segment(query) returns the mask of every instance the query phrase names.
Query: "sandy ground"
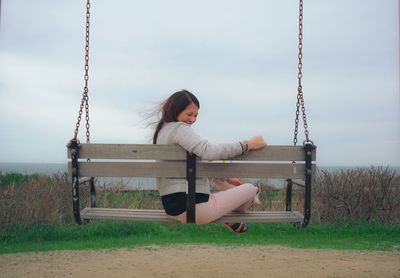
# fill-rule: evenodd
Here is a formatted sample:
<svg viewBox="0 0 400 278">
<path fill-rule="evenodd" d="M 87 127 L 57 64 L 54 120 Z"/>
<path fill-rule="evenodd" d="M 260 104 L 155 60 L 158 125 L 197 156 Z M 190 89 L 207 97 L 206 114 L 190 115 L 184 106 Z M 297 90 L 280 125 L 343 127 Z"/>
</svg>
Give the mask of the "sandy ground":
<svg viewBox="0 0 400 278">
<path fill-rule="evenodd" d="M 0 277 L 110 277 L 114 278 L 125 277 L 220 277 L 224 278 L 241 277 L 395 277 L 400 278 L 400 254 L 396 254 L 380 252 L 369 252 L 310 250 L 266 246 L 244 247 L 220 247 L 201 245 L 179 245 L 166 247 L 154 246 L 131 249 L 124 249 L 93 251 L 59 251 L 32 253 L 6 254 L 0 256 Z"/>
</svg>

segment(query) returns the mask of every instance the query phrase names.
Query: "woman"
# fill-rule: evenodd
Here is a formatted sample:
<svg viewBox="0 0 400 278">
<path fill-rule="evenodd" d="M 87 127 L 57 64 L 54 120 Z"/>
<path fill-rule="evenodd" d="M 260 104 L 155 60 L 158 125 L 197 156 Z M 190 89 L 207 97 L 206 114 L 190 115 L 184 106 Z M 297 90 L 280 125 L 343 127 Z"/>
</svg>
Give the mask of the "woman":
<svg viewBox="0 0 400 278">
<path fill-rule="evenodd" d="M 231 158 L 238 155 L 246 153 L 250 150 L 262 149 L 266 144 L 262 136 L 256 136 L 244 141 L 232 143 L 215 145 L 202 138 L 191 129 L 191 125 L 195 123 L 197 118 L 200 105 L 198 100 L 193 94 L 186 90 L 182 90 L 175 93 L 162 103 L 161 112 L 161 118 L 158 123 L 153 138 L 153 144 L 177 144 L 186 150 L 205 160 L 218 160 Z M 215 179 L 212 181 L 227 190 L 211 194 L 210 191 L 210 185 L 206 178 L 196 182 L 196 224 L 204 224 L 212 222 L 220 218 L 227 213 L 233 211 L 242 211 L 247 209 L 250 205 L 258 192 L 259 188 L 249 183 L 244 183 L 238 179 L 227 179 L 227 180 Z M 187 184 L 185 179 L 158 178 L 157 181 L 157 187 L 160 193 L 162 204 L 167 214 L 174 219 L 184 223 L 186 222 L 186 194 Z M 243 232 L 247 231 L 247 225 L 240 223 L 234 223 L 232 224 L 226 224 L 236 232 Z"/>
</svg>

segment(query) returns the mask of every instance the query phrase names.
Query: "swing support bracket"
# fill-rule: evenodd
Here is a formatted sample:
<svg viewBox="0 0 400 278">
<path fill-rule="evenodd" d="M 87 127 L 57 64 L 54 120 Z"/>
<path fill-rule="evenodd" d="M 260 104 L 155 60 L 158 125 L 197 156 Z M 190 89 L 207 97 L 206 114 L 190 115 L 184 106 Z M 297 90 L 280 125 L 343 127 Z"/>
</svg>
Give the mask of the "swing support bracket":
<svg viewBox="0 0 400 278">
<path fill-rule="evenodd" d="M 306 141 L 303 145 L 304 152 L 305 156 L 305 180 L 304 178 L 305 184 L 303 184 L 296 182 L 291 179 L 287 179 L 286 196 L 286 211 L 292 211 L 292 190 L 294 185 L 304 188 L 305 193 L 304 194 L 304 215 L 303 222 L 295 225 L 301 228 L 306 228 L 310 222 L 311 214 L 312 185 L 312 152 L 316 147 L 312 141 Z"/>
<path fill-rule="evenodd" d="M 79 184 L 79 164 L 78 162 L 80 145 L 79 141 L 77 139 L 73 139 L 68 143 L 67 147 L 70 151 L 71 155 L 71 177 L 72 187 L 73 207 L 73 211 L 74 217 L 76 221 L 78 224 L 82 224 L 82 222 L 80 214 L 80 207 Z"/>
<path fill-rule="evenodd" d="M 95 209 L 96 205 L 96 196 L 95 179 L 94 177 L 84 178 L 80 178 L 79 165 L 79 154 L 81 146 L 79 140 L 75 139 L 71 139 L 67 145 L 71 155 L 71 178 L 72 192 L 73 210 L 74 218 L 78 224 L 85 224 L 88 220 L 82 220 L 81 216 L 80 205 L 80 187 L 82 184 L 89 183 L 90 191 L 90 207 Z"/>
<path fill-rule="evenodd" d="M 312 193 L 311 189 L 312 185 L 312 151 L 317 147 L 310 141 L 306 141 L 303 146 L 305 153 L 305 192 L 304 215 L 304 219 L 302 223 L 301 222 L 301 227 L 304 228 L 309 224 L 311 215 L 311 201 Z"/>
<path fill-rule="evenodd" d="M 186 213 L 187 211 L 186 219 L 186 223 L 188 223 L 195 224 L 196 212 L 195 206 L 196 204 L 196 155 L 189 152 L 187 152 L 187 159 L 186 164 L 187 168 L 187 172 L 186 172 L 188 188 L 187 191 L 187 196 Z"/>
</svg>

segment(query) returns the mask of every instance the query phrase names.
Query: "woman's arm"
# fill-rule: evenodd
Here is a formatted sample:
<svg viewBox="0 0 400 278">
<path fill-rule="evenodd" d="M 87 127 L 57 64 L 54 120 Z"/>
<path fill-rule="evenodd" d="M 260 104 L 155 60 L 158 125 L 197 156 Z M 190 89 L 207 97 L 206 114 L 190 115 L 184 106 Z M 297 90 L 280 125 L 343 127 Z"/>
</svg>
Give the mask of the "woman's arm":
<svg viewBox="0 0 400 278">
<path fill-rule="evenodd" d="M 188 124 L 181 123 L 176 130 L 174 137 L 174 141 L 186 150 L 190 152 L 195 154 L 203 159 L 208 160 L 213 160 L 226 159 L 242 154 L 242 148 L 239 142 L 234 143 L 218 144 L 211 144 L 208 140 L 204 139 L 194 132 L 192 128 Z"/>
<path fill-rule="evenodd" d="M 193 153 L 205 160 L 212 160 L 227 159 L 244 153 L 250 150 L 254 150 L 263 148 L 266 144 L 262 136 L 255 136 L 246 141 L 233 143 L 219 144 L 213 144 L 202 138 L 196 133 L 193 130 L 189 125 L 184 123 L 180 123 L 177 128 L 174 137 L 174 141 L 188 151 Z"/>
</svg>

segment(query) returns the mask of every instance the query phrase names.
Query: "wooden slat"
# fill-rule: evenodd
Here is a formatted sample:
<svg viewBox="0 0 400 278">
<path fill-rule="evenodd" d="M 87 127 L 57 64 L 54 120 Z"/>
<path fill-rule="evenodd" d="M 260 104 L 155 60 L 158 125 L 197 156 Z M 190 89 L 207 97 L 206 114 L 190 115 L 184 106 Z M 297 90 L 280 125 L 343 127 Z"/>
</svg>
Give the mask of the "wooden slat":
<svg viewBox="0 0 400 278">
<path fill-rule="evenodd" d="M 305 164 L 281 163 L 199 163 L 197 169 L 197 177 L 226 177 L 249 178 L 281 178 L 304 179 Z"/>
<path fill-rule="evenodd" d="M 174 221 L 166 215 L 165 211 L 161 210 L 148 210 L 126 209 L 121 209 L 99 208 L 84 208 L 81 212 L 81 219 L 103 219 L 120 220 L 143 221 L 158 221 L 156 222 Z"/>
<path fill-rule="evenodd" d="M 163 210 L 123 209 L 97 208 L 86 208 L 81 211 L 81 219 L 109 219 L 120 220 L 143 221 L 156 221 L 161 222 L 168 221 L 174 221 L 169 217 L 167 216 Z M 214 222 L 232 223 L 237 222 L 301 222 L 304 216 L 300 213 L 295 211 L 291 212 L 283 211 L 250 211 L 248 212 L 235 212 L 229 213 Z"/>
<path fill-rule="evenodd" d="M 153 177 L 186 178 L 186 163 L 183 161 L 168 162 L 162 161 L 156 162 L 79 162 L 80 176 L 83 177 Z M 197 177 L 201 178 L 218 177 L 257 178 L 281 178 L 304 179 L 304 164 L 280 163 L 198 163 L 197 168 Z M 69 173 L 71 170 L 71 162 L 68 165 Z M 313 165 L 313 170 L 315 173 L 315 165 Z"/>
<path fill-rule="evenodd" d="M 93 159 L 133 159 L 144 160 L 148 159 L 155 160 L 186 160 L 186 151 L 178 145 L 163 145 L 141 144 L 81 144 L 80 152 L 79 156 L 84 159 L 88 158 Z M 68 158 L 71 158 L 70 152 L 68 150 Z"/>
<path fill-rule="evenodd" d="M 140 144 L 81 144 L 80 153 L 80 158 L 103 159 L 141 159 L 164 160 L 186 160 L 186 151 L 177 145 L 162 145 Z M 304 151 L 302 146 L 288 146 L 272 145 L 256 151 L 250 151 L 247 155 L 234 157 L 232 160 L 244 160 L 267 161 L 300 161 L 304 160 Z M 314 162 L 316 158 L 316 152 L 314 149 L 312 159 Z M 70 152 L 68 152 L 68 158 L 70 158 Z"/>
<path fill-rule="evenodd" d="M 262 149 L 255 151 L 251 151 L 246 155 L 236 157 L 231 160 L 237 160 L 260 161 L 305 161 L 305 154 L 302 146 L 280 145 L 270 145 Z M 316 159 L 316 150 L 313 150 L 312 155 L 312 160 L 315 161 Z"/>
<path fill-rule="evenodd" d="M 167 177 L 171 178 L 173 177 L 186 178 L 186 161 L 166 162 L 158 162 L 80 162 L 79 165 L 80 176 L 83 177 Z M 71 163 L 68 163 L 69 172 L 71 172 Z"/>
<path fill-rule="evenodd" d="M 291 212 L 283 211 L 276 211 L 274 212 L 272 211 L 252 212 L 237 212 L 229 213 L 224 216 L 215 222 L 230 223 L 244 222 L 251 223 L 249 222 L 266 223 L 280 222 L 287 223 L 295 223 L 302 222 L 304 218 L 303 214 L 299 212 L 295 211 Z"/>
</svg>

